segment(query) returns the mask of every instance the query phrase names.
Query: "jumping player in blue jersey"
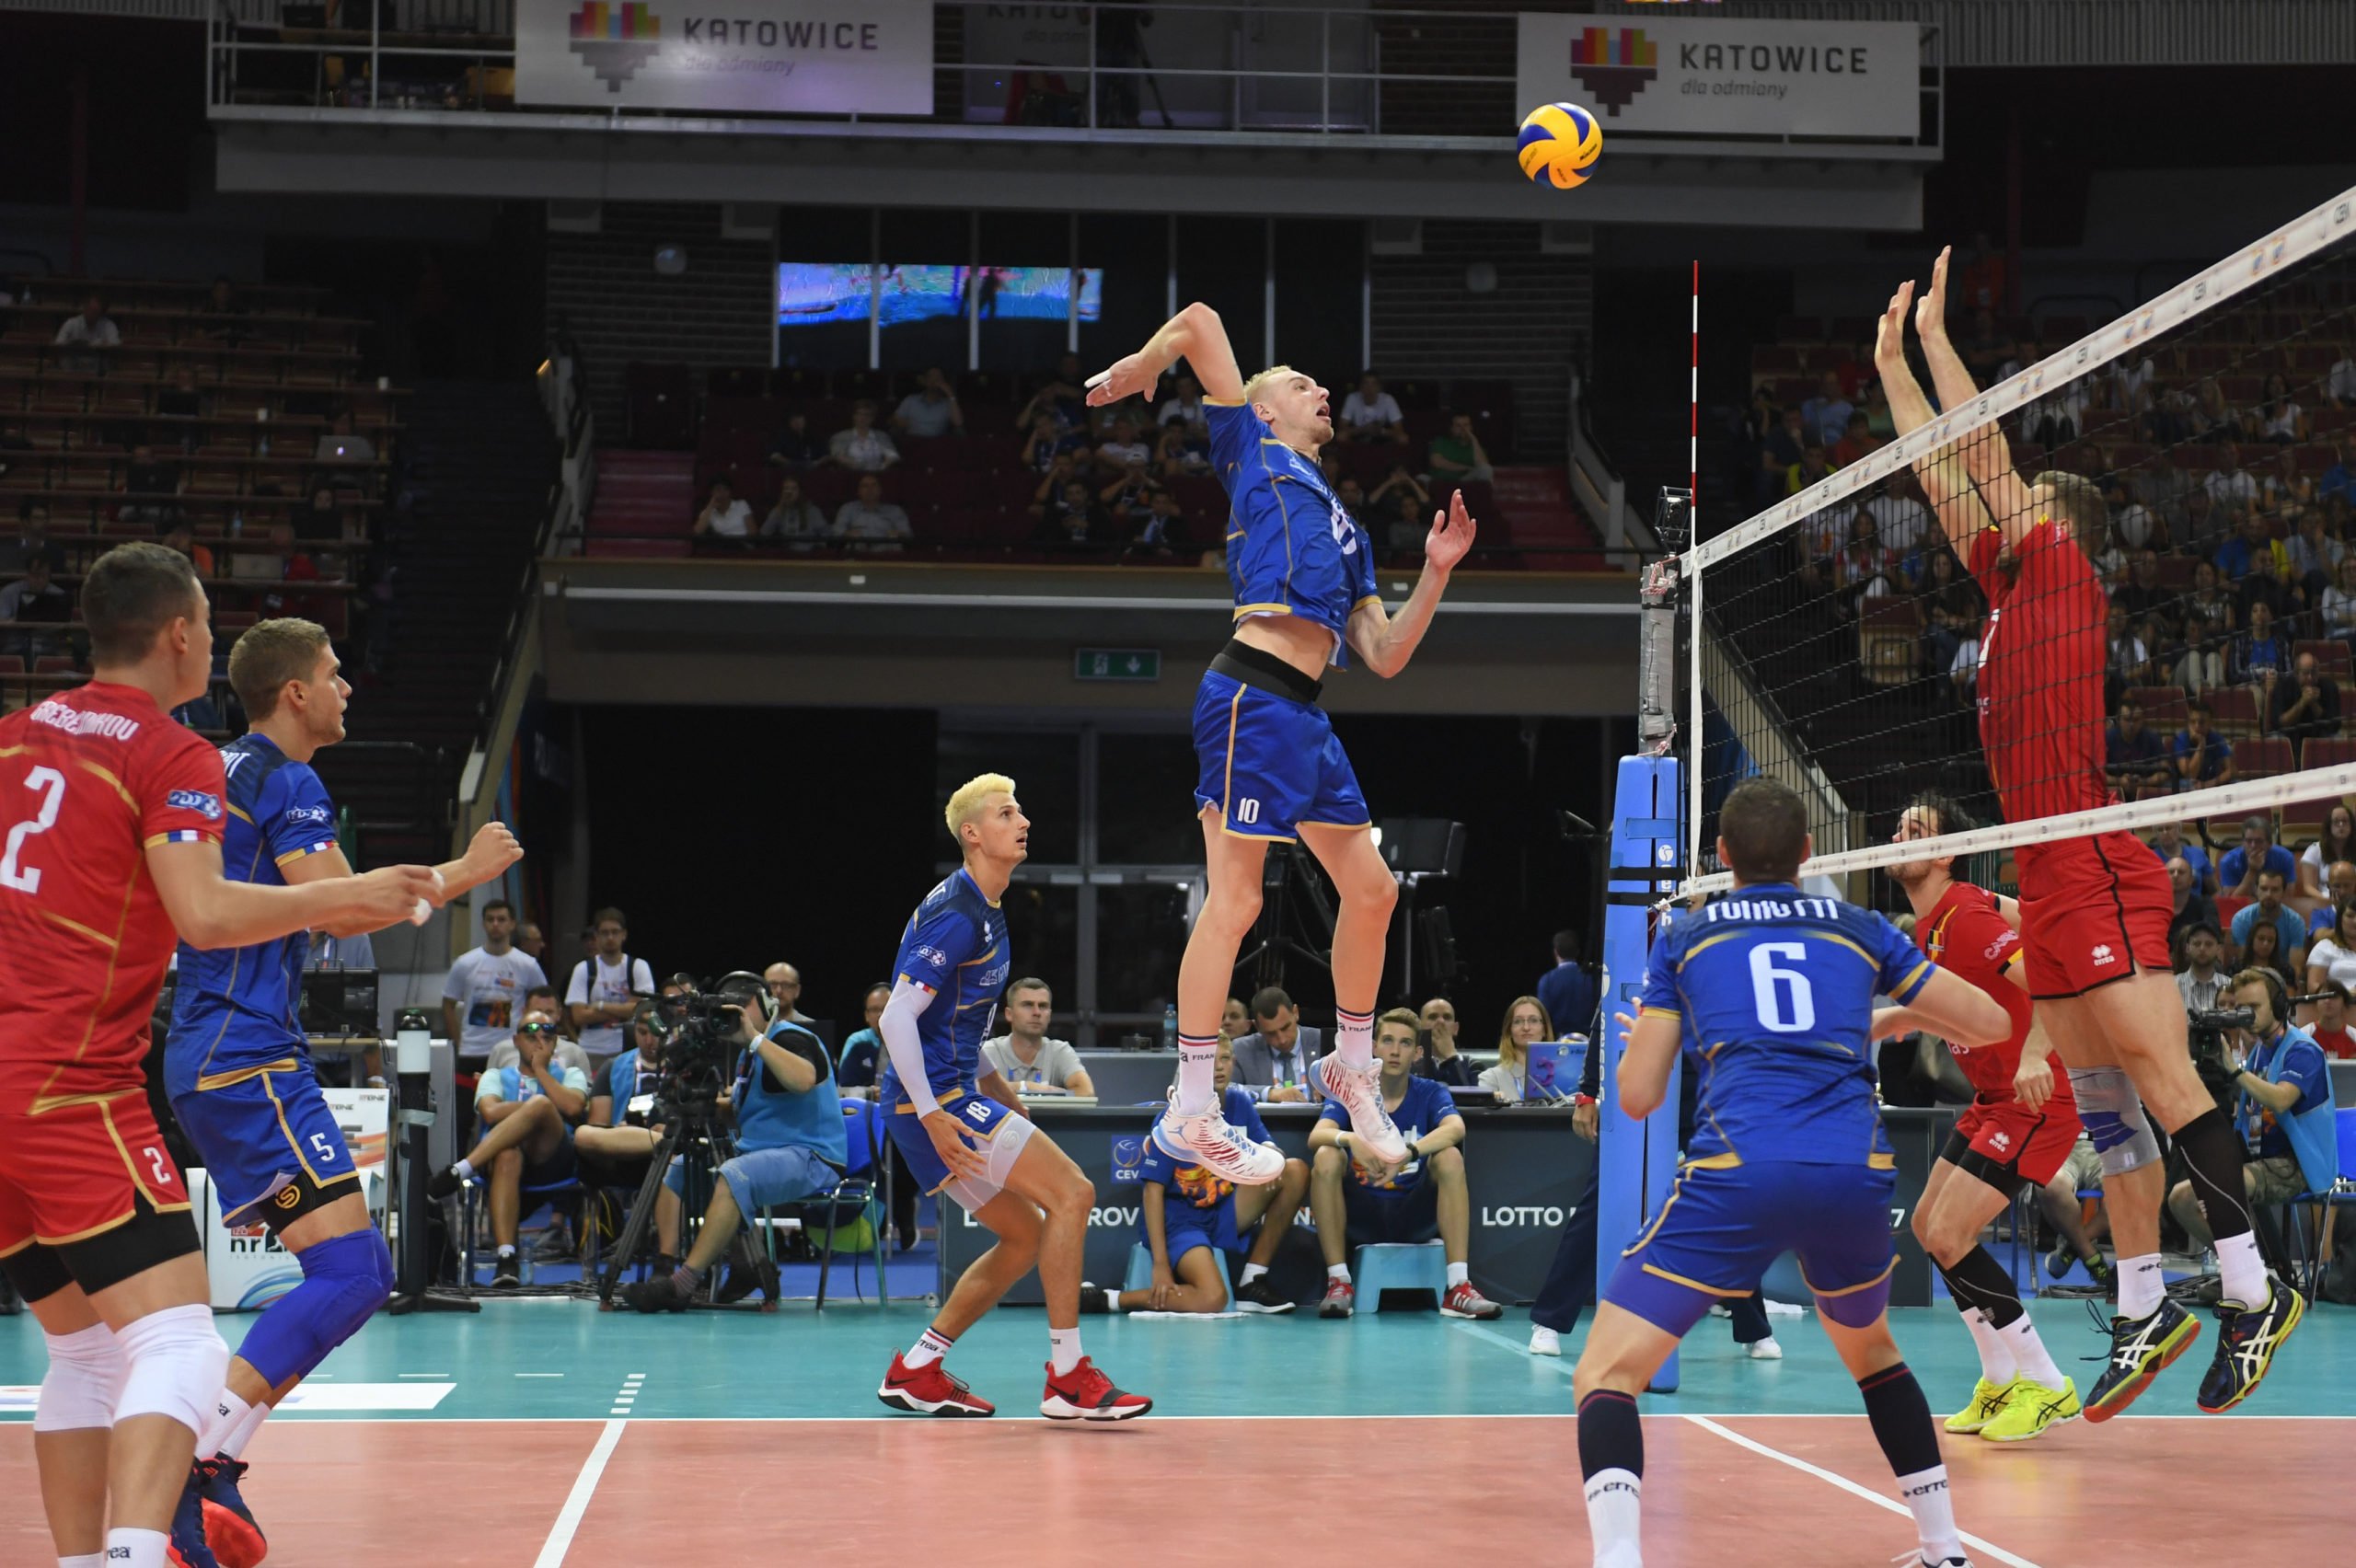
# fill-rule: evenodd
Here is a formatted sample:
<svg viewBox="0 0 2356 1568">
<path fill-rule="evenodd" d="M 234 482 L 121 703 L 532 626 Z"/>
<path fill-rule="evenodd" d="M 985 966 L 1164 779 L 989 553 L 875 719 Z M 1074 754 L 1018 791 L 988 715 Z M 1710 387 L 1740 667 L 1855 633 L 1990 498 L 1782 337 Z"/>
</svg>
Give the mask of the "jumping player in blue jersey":
<svg viewBox="0 0 2356 1568">
<path fill-rule="evenodd" d="M 1476 530 L 1460 491 L 1432 522 L 1418 584 L 1394 618 L 1377 594 L 1371 540 L 1323 480 L 1316 454 L 1334 435 L 1328 392 L 1309 375 L 1279 364 L 1243 378 L 1218 314 L 1197 302 L 1166 323 L 1143 347 L 1091 380 L 1088 401 L 1097 407 L 1153 390 L 1161 375 L 1183 356 L 1202 384 L 1214 467 L 1231 502 L 1224 548 L 1234 597 L 1232 638 L 1202 678 L 1193 717 L 1199 773 L 1195 797 L 1206 845 L 1206 896 L 1183 957 L 1177 986 L 1180 1066 L 1176 1091 L 1152 1136 L 1166 1153 L 1242 1186 L 1277 1181 L 1284 1156 L 1238 1132 L 1223 1116 L 1211 1085 L 1218 1029 L 1242 943 L 1260 914 L 1263 863 L 1270 842 L 1303 842 L 1333 879 L 1341 896 L 1331 956 L 1337 1013 L 1335 1051 L 1322 1064 L 1322 1079 L 1368 1150 L 1392 1166 L 1405 1159 L 1405 1144 L 1382 1105 L 1372 1030 L 1397 882 L 1372 841 L 1370 814 L 1348 759 L 1318 703 L 1325 668 L 1346 666 L 1348 651 L 1386 679 L 1404 668 L 1427 630 L 1452 571 L 1471 548 Z"/>
<path fill-rule="evenodd" d="M 1118 1389 L 1082 1351 L 1078 1319 L 1085 1236 L 1095 1198 L 1092 1183 L 1071 1159 L 1024 1116 L 1014 1090 L 994 1067 L 985 1071 L 980 1051 L 1011 968 L 1011 940 L 999 899 L 1026 854 L 1029 823 L 1015 799 L 1013 780 L 987 773 L 961 785 L 949 801 L 944 817 L 963 853 L 964 865 L 927 894 L 908 921 L 895 961 L 892 994 L 877 1024 L 889 1060 L 879 1083 L 879 1103 L 896 1147 L 925 1190 L 953 1197 L 998 1240 L 967 1268 L 913 1350 L 895 1356 L 877 1395 L 888 1407 L 920 1415 L 989 1416 L 996 1408 L 944 1369 L 943 1358 L 960 1335 L 1035 1265 L 1045 1299 L 1051 1354 L 1041 1410 L 1049 1419 L 1117 1421 L 1147 1414 L 1151 1400 Z"/>
<path fill-rule="evenodd" d="M 207 1172 L 227 1225 L 263 1221 L 298 1262 L 305 1280 L 260 1316 L 233 1360 L 211 1424 L 200 1435 L 193 1486 L 203 1494 L 206 1529 L 225 1568 L 259 1562 L 267 1546 L 238 1493 L 242 1452 L 272 1408 L 386 1301 L 394 1281 L 389 1252 L 374 1226 L 348 1147 L 314 1076 L 298 1012 L 308 932 L 272 941 L 210 951 L 181 944 L 164 1077 L 176 1115 Z M 341 740 L 349 691 L 325 628 L 306 619 L 262 621 L 241 634 L 228 660 L 228 677 L 249 718 L 248 732 L 222 749 L 227 784 L 223 867 L 230 881 L 286 886 L 352 875 L 336 839 L 334 809 L 310 762 L 318 751 Z M 499 875 L 522 851 L 502 824 L 479 831 L 463 859 L 436 867 L 445 900 Z M 363 928 L 328 928 L 329 936 L 351 936 Z"/>
<path fill-rule="evenodd" d="M 1874 1041 L 1921 1028 L 1972 1048 L 2004 1041 L 2012 1020 L 1995 998 L 1927 962 L 1884 917 L 1832 898 L 1800 894 L 1794 882 L 1810 848 L 1804 802 L 1784 785 L 1755 778 L 1731 790 L 1720 810 L 1719 856 L 1733 872 L 1735 891 L 1673 926 L 1652 947 L 1638 1021 L 1617 1017 L 1630 1041 L 1617 1077 L 1623 1111 L 1640 1119 L 1661 1104 L 1679 1053 L 1702 1077 L 1697 1124 L 1669 1200 L 1611 1274 L 1575 1375 L 1579 1447 L 1597 1568 L 1637 1568 L 1643 1444 L 1635 1401 L 1684 1334 L 1717 1300 L 1749 1296 L 1778 1254 L 1795 1251 L 1833 1346 L 1858 1384 L 1871 1424 L 1916 1523 L 1924 1568 L 1969 1568 L 1954 1520 L 1936 1424 L 1887 1326 L 1895 1162 L 1875 1103 Z M 1877 993 L 1900 1005 L 1875 1011 Z"/>
</svg>

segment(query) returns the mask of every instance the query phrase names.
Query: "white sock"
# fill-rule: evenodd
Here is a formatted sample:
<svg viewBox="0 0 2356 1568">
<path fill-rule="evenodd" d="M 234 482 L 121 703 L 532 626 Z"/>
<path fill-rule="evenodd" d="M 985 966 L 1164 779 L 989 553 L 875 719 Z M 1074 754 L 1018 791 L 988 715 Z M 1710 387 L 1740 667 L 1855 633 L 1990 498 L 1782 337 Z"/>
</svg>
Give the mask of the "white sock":
<svg viewBox="0 0 2356 1568">
<path fill-rule="evenodd" d="M 168 1538 L 164 1532 L 127 1528 L 115 1528 L 107 1532 L 106 1568 L 165 1568 Z"/>
<path fill-rule="evenodd" d="M 1924 1561 L 1934 1564 L 1965 1555 L 1953 1518 L 1952 1500 L 1946 1467 L 1942 1465 L 1897 1479 L 1900 1494 L 1914 1516 Z"/>
<path fill-rule="evenodd" d="M 454 1170 L 462 1181 L 471 1180 L 476 1174 L 475 1169 L 468 1159 L 462 1157 L 455 1162 Z"/>
<path fill-rule="evenodd" d="M 1246 1262 L 1243 1266 L 1238 1282 L 1239 1286 L 1248 1286 L 1257 1278 L 1268 1272 L 1266 1265 Z"/>
<path fill-rule="evenodd" d="M 1585 1482 L 1585 1495 L 1594 1549 L 1594 1568 L 1640 1568 L 1641 1478 L 1623 1468 L 1601 1469 Z"/>
<path fill-rule="evenodd" d="M 1335 1053 L 1343 1065 L 1362 1069 L 1373 1063 L 1372 1014 L 1353 1012 L 1336 1007 Z"/>
<path fill-rule="evenodd" d="M 2012 1324 L 1998 1332 L 2003 1336 L 2019 1372 L 2043 1387 L 2059 1389 L 2064 1377 L 2051 1358 L 2027 1312 L 2024 1309 L 2022 1316 Z"/>
<path fill-rule="evenodd" d="M 106 1568 L 104 1551 L 98 1553 L 61 1557 L 57 1559 L 58 1568 Z"/>
<path fill-rule="evenodd" d="M 198 1457 L 209 1458 L 217 1454 L 230 1453 L 226 1446 L 251 1409 L 248 1402 L 225 1388 L 216 1398 L 216 1411 L 204 1430 L 199 1435 L 195 1452 Z"/>
<path fill-rule="evenodd" d="M 1049 1329 L 1052 1370 L 1057 1377 L 1069 1373 L 1083 1356 L 1080 1330 L 1076 1326 L 1068 1330 Z"/>
<path fill-rule="evenodd" d="M 271 1404 L 265 1402 L 252 1405 L 241 1422 L 230 1431 L 214 1453 L 232 1459 L 238 1459 L 273 1410 Z"/>
<path fill-rule="evenodd" d="M 2165 1284 L 2159 1255 L 2153 1253 L 2132 1257 L 2119 1256 L 2116 1265 L 2119 1315 L 2129 1320 L 2139 1320 L 2149 1316 L 2157 1309 L 2165 1294 Z"/>
<path fill-rule="evenodd" d="M 1121 1290 L 1111 1287 L 1103 1287 L 1103 1294 L 1106 1309 L 1109 1313 L 1118 1313 L 1124 1310 L 1120 1302 Z"/>
<path fill-rule="evenodd" d="M 498 1258 L 502 1260 L 517 1255 L 517 1246 L 513 1243 L 503 1243 L 497 1246 L 496 1254 Z"/>
<path fill-rule="evenodd" d="M 1172 1108 L 1180 1116 L 1196 1115 L 1213 1108 L 1216 1101 L 1214 1084 L 1218 1042 L 1216 1037 L 1191 1036 L 1182 1033 L 1178 1038 L 1180 1058 L 1176 1094 Z"/>
<path fill-rule="evenodd" d="M 2220 1271 L 2223 1299 L 2254 1308 L 2263 1306 L 2269 1300 L 2271 1286 L 2253 1233 L 2246 1231 L 2235 1236 L 2217 1238 L 2214 1244 Z"/>
<path fill-rule="evenodd" d="M 1446 1266 L 1446 1282 L 1449 1289 L 1469 1282 L 1469 1265 L 1464 1262 L 1448 1262 Z"/>
<path fill-rule="evenodd" d="M 2011 1348 L 1981 1309 L 1971 1307 L 1961 1313 L 1964 1322 L 1970 1332 L 1980 1355 L 1982 1378 L 1992 1384 L 2001 1386 L 2010 1381 L 2018 1370 Z"/>
<path fill-rule="evenodd" d="M 911 1370 L 918 1369 L 941 1360 L 952 1347 L 953 1341 L 938 1333 L 935 1330 L 929 1328 L 920 1337 L 916 1346 L 903 1357 L 903 1366 Z"/>
<path fill-rule="evenodd" d="M 1328 1266 L 1326 1273 L 1328 1279 L 1346 1284 L 1350 1283 L 1351 1277 L 1348 1266 L 1344 1263 Z"/>
</svg>

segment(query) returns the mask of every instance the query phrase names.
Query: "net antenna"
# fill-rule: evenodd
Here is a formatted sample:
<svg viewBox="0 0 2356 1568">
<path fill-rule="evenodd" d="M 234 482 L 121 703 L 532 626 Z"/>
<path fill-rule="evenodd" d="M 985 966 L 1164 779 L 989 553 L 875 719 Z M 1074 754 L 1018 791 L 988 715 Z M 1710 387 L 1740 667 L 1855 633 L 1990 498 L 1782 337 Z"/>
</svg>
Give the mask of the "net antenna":
<svg viewBox="0 0 2356 1568">
<path fill-rule="evenodd" d="M 1647 572 L 1641 737 L 1656 744 L 1654 587 L 1685 595 L 1687 643 L 1669 732 L 1691 779 L 1686 892 L 1717 893 L 1731 882 L 1709 857 L 1718 801 L 1745 777 L 1773 776 L 1807 801 L 1816 850 L 1802 875 L 1849 880 L 1835 890 L 1865 902 L 1871 870 L 1901 860 L 1993 852 L 2086 833 L 2233 818 L 2356 793 L 2356 693 L 2344 640 L 2326 639 L 2320 592 L 2339 576 L 2323 529 L 2346 515 L 2323 481 L 2356 455 L 2356 189 L 2294 218 L 2103 327 L 2050 315 L 2038 323 L 2004 323 L 1966 303 L 1970 279 L 1951 292 L 1948 334 L 1981 390 L 1830 472 L 1804 458 L 1796 492 Z M 2033 583 L 2016 549 L 2048 516 L 2074 535 L 2103 581 L 2103 693 L 2041 673 L 2084 666 L 2056 653 L 2004 645 L 2042 706 L 2103 720 L 2133 694 L 2166 752 L 2206 707 L 2234 765 L 2227 783 L 2203 766 L 2181 787 L 2168 759 L 2052 761 L 2029 785 L 2087 778 L 2090 798 L 2024 821 L 2005 821 L 1981 744 L 1977 684 L 1982 652 L 2003 633 L 1974 581 L 1974 560 L 2018 601 Z M 1896 847 L 1886 842 L 1910 798 L 1935 787 L 1990 826 Z M 2309 655 L 2341 673 L 2344 729 L 2284 714 Z M 1831 367 L 1855 344 L 1785 347 L 1760 373 Z M 2056 722 L 2035 736 L 2059 757 L 2091 724 Z M 2281 611 L 2279 638 L 2249 637 L 2258 599 Z M 1806 405 L 1802 426 L 1850 412 L 1836 395 Z M 2008 751 L 2007 795 L 2025 800 L 2020 768 L 2036 749 Z M 1911 323 L 1907 336 L 1915 380 L 1939 407 Z M 2260 570 L 2206 586 L 2215 560 Z M 1778 395 L 1796 405 L 1814 375 Z M 2245 612 L 2217 619 L 2220 595 Z M 2069 344 L 2041 354 L 2038 337 Z"/>
</svg>

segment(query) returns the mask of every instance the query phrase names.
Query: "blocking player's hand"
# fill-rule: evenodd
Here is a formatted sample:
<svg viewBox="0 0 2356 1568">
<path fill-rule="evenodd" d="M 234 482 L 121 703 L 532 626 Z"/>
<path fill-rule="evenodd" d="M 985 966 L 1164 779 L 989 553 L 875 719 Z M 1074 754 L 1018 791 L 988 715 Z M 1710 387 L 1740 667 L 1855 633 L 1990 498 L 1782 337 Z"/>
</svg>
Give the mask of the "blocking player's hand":
<svg viewBox="0 0 2356 1568">
<path fill-rule="evenodd" d="M 438 882 L 433 868 L 406 864 L 378 869 L 352 879 L 363 901 L 360 913 L 387 926 L 411 917 L 421 900 L 432 904 L 439 903 Z"/>
<path fill-rule="evenodd" d="M 502 872 L 521 859 L 524 852 L 519 842 L 504 823 L 491 822 L 483 825 L 471 839 L 466 858 L 473 870 L 479 873 L 479 880 L 487 880 Z"/>
<path fill-rule="evenodd" d="M 1466 508 L 1461 490 L 1452 492 L 1449 507 L 1445 511 L 1436 512 L 1425 548 L 1426 565 L 1436 571 L 1446 574 L 1465 558 L 1474 540 L 1477 525 Z"/>
<path fill-rule="evenodd" d="M 1104 407 L 1131 396 L 1149 396 L 1158 383 L 1159 374 L 1139 352 L 1123 357 L 1096 377 L 1091 377 L 1085 400 L 1091 407 Z"/>
<path fill-rule="evenodd" d="M 1916 326 L 1918 333 L 1928 342 L 1944 339 L 1946 331 L 1946 286 L 1951 247 L 1943 248 L 1934 261 L 1931 284 L 1916 309 Z"/>
<path fill-rule="evenodd" d="M 1901 283 L 1877 323 L 1874 352 L 1877 365 L 1886 374 L 1905 363 L 1905 323 L 1914 287 L 1911 279 Z"/>
<path fill-rule="evenodd" d="M 2033 1112 L 2040 1109 L 2052 1093 L 2053 1077 L 2050 1057 L 2033 1052 L 2025 1054 L 2014 1081 L 2015 1095 L 2024 1108 Z"/>
<path fill-rule="evenodd" d="M 984 1152 L 969 1139 L 967 1130 L 958 1118 L 945 1111 L 936 1109 L 920 1119 L 935 1150 L 953 1176 L 986 1181 L 988 1163 Z"/>
</svg>

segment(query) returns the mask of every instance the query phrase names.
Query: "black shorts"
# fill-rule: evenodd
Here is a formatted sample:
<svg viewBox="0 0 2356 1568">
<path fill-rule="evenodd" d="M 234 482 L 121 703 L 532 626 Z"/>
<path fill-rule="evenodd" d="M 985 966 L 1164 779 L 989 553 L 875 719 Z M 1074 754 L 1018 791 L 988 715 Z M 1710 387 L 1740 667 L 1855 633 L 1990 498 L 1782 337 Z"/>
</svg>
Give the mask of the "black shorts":
<svg viewBox="0 0 2356 1568">
<path fill-rule="evenodd" d="M 0 1269 L 27 1304 L 40 1301 L 69 1284 L 77 1284 L 86 1295 L 94 1295 L 159 1264 L 201 1252 L 201 1240 L 191 1215 L 187 1209 L 158 1210 L 142 1195 L 136 1198 L 131 1218 L 87 1239 L 56 1246 L 34 1241 L 0 1260 Z"/>
<path fill-rule="evenodd" d="M 1436 1183 L 1427 1177 L 1408 1192 L 1395 1196 L 1378 1196 L 1356 1180 L 1354 1170 L 1344 1183 L 1346 1221 L 1345 1242 L 1350 1248 L 1380 1244 L 1420 1244 L 1438 1238 Z"/>
<path fill-rule="evenodd" d="M 558 1186 L 575 1181 L 579 1170 L 579 1161 L 569 1134 L 545 1160 L 536 1164 L 526 1162 L 521 1173 L 521 1185 L 525 1190 Z"/>
<path fill-rule="evenodd" d="M 575 1149 L 577 1178 L 583 1187 L 640 1189 L 653 1168 L 653 1150 L 641 1154 L 614 1158 L 583 1149 Z"/>
</svg>

